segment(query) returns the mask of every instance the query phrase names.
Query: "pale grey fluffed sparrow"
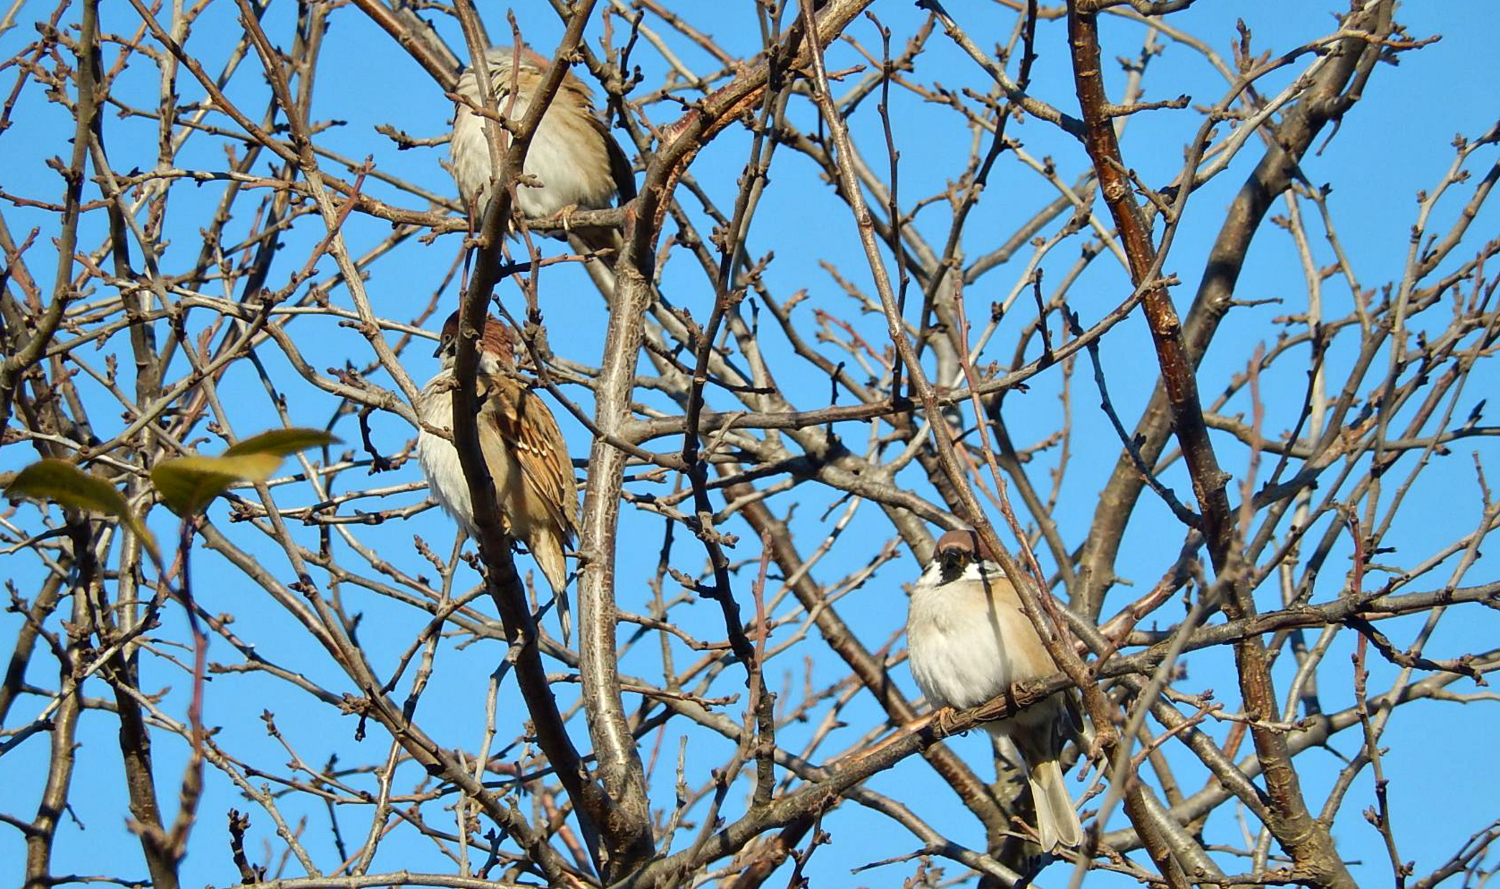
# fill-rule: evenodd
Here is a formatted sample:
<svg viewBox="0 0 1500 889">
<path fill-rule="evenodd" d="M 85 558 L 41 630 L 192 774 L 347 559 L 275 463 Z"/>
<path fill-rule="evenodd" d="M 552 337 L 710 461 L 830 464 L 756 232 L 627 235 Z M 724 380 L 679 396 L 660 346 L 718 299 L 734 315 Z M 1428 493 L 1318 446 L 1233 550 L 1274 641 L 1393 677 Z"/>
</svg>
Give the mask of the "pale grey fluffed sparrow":
<svg viewBox="0 0 1500 889">
<path fill-rule="evenodd" d="M 907 623 L 909 662 L 914 679 L 933 707 L 966 708 L 990 701 L 1016 682 L 1053 675 L 1058 669 L 1022 608 L 1017 593 L 996 563 L 984 557 L 978 536 L 972 531 L 949 531 L 939 539 L 932 560 L 912 590 Z M 991 734 L 1010 738 L 1024 759 L 1036 811 L 1038 832 L 1044 851 L 1055 852 L 1060 846 L 1075 847 L 1082 843 L 1082 827 L 1065 784 L 1059 758 L 1071 720 L 1061 692 L 1008 719 L 984 725 Z"/>
<path fill-rule="evenodd" d="M 482 453 L 496 492 L 503 529 L 513 538 L 525 543 L 555 595 L 566 644 L 571 630 L 566 594 L 567 569 L 564 552 L 574 537 L 580 516 L 572 466 L 556 419 L 541 398 L 515 378 L 515 335 L 505 323 L 488 317 L 479 344 L 479 371 L 476 383 L 479 411 L 476 419 Z M 434 496 L 472 538 L 475 534 L 469 490 L 452 441 L 423 429 L 418 436 L 417 457 Z M 460 325 L 459 313 L 454 311 L 445 324 L 436 354 L 442 358 L 442 369 L 423 388 L 418 409 L 422 423 L 441 429 L 451 429 L 455 363 Z"/>
<path fill-rule="evenodd" d="M 515 210 L 528 219 L 547 217 L 565 211 L 609 208 L 617 196 L 622 205 L 636 195 L 631 163 L 595 111 L 590 88 L 569 71 L 535 133 L 524 163 L 524 172 L 534 177 L 541 185 L 518 185 L 515 198 Z M 450 153 L 456 182 L 464 205 L 482 214 L 493 174 L 483 117 L 460 102 L 456 106 Z M 528 49 L 497 45 L 485 53 L 487 73 L 501 117 L 520 122 L 551 61 Z M 482 107 L 477 74 L 472 67 L 462 74 L 455 91 Z M 617 233 L 599 232 L 584 239 L 588 245 L 596 248 L 612 246 L 618 242 Z"/>
</svg>

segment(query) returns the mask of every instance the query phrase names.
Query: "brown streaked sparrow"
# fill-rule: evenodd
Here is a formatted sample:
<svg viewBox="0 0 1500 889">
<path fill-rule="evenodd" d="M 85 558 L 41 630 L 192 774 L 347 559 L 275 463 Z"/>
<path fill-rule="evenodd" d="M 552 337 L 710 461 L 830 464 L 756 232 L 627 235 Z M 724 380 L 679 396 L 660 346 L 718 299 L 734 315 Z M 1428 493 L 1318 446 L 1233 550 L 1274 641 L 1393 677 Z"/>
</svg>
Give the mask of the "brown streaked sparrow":
<svg viewBox="0 0 1500 889">
<path fill-rule="evenodd" d="M 945 533 L 938 541 L 932 560 L 912 590 L 907 621 L 910 670 L 932 707 L 970 708 L 995 698 L 1017 682 L 1049 676 L 1058 670 L 1022 607 L 1017 592 L 997 564 L 986 556 L 975 531 L 958 530 Z M 1061 846 L 1076 847 L 1082 843 L 1082 827 L 1065 784 L 1059 758 L 1071 721 L 1062 693 L 1057 693 L 1006 720 L 988 723 L 983 727 L 997 737 L 1009 737 L 1023 757 L 1034 802 L 1042 848 L 1051 854 Z"/>
<path fill-rule="evenodd" d="M 621 205 L 635 197 L 635 182 L 629 160 L 594 110 L 591 89 L 569 71 L 535 132 L 523 169 L 541 185 L 517 185 L 514 209 L 528 219 L 547 217 L 564 211 L 606 209 L 618 195 Z M 493 172 L 483 117 L 464 104 L 457 103 L 450 152 L 457 186 L 466 208 L 482 215 Z M 487 73 L 500 116 L 519 123 L 527 111 L 531 98 L 544 77 L 551 60 L 523 47 L 494 46 L 485 53 Z M 471 67 L 461 75 L 455 91 L 483 108 L 477 72 Z M 602 232 L 583 239 L 593 248 L 613 246 L 619 240 L 616 232 Z"/>
<path fill-rule="evenodd" d="M 564 552 L 572 540 L 580 517 L 572 466 L 562 434 L 547 404 L 515 378 L 515 335 L 504 322 L 487 317 L 479 346 L 479 368 L 476 386 L 479 408 L 476 420 L 482 453 L 496 493 L 503 530 L 514 539 L 524 542 L 546 578 L 557 601 L 565 645 L 569 642 L 571 624 L 566 595 L 567 569 Z M 423 429 L 418 436 L 417 457 L 433 494 L 470 537 L 476 536 L 468 487 L 453 441 Z M 452 428 L 454 372 L 460 324 L 458 311 L 446 320 L 436 354 L 442 358 L 442 370 L 423 387 L 418 411 L 422 424 L 446 430 Z"/>
</svg>

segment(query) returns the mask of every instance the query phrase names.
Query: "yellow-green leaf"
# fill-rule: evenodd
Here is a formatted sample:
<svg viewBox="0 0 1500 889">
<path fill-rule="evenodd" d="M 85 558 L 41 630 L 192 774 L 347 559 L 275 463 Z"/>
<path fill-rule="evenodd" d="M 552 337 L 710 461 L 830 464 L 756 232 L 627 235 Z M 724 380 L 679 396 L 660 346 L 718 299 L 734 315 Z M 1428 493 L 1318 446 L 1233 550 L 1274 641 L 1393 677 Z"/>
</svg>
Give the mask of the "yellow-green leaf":
<svg viewBox="0 0 1500 889">
<path fill-rule="evenodd" d="M 337 438 L 322 430 L 303 428 L 287 428 L 268 431 L 243 440 L 225 451 L 225 456 L 236 456 L 256 454 L 270 454 L 280 457 L 286 456 L 307 448 L 321 446 L 337 442 Z"/>
<path fill-rule="evenodd" d="M 117 518 L 136 534 L 153 555 L 159 554 L 154 538 L 139 517 L 131 511 L 125 498 L 115 486 L 104 480 L 86 473 L 73 464 L 60 459 L 43 459 L 21 470 L 6 489 L 7 496 L 13 498 L 22 496 L 51 501 L 66 507 Z"/>
<path fill-rule="evenodd" d="M 171 459 L 158 464 L 152 471 L 151 478 L 163 500 L 177 515 L 184 516 L 199 513 L 215 498 L 236 481 L 265 481 L 280 463 L 282 456 L 267 453 L 216 457 L 193 456 Z"/>
<path fill-rule="evenodd" d="M 304 449 L 338 442 L 336 438 L 321 430 L 302 428 L 275 429 L 246 439 L 229 448 L 219 457 L 191 456 L 163 461 L 152 472 L 152 480 L 165 503 L 180 516 L 199 513 L 216 497 L 237 481 L 265 481 L 279 465 L 283 457 Z"/>
</svg>

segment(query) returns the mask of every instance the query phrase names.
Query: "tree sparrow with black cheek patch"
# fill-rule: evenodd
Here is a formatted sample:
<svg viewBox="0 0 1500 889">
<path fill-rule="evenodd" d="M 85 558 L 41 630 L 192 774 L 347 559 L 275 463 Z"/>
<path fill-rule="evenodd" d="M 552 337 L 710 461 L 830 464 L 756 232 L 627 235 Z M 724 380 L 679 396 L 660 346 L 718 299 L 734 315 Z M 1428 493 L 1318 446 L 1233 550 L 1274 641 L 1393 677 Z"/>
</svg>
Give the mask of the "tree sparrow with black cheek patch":
<svg viewBox="0 0 1500 889">
<path fill-rule="evenodd" d="M 547 404 L 515 378 L 515 335 L 505 323 L 488 317 L 479 345 L 479 369 L 476 383 L 479 411 L 476 419 L 482 453 L 496 493 L 503 531 L 526 544 L 556 597 L 566 646 L 572 631 L 566 595 L 567 569 L 564 553 L 572 541 L 580 516 L 572 466 L 563 437 Z M 434 496 L 472 538 L 476 536 L 468 487 L 452 440 L 422 429 L 417 442 L 417 457 Z M 427 383 L 420 396 L 419 413 L 422 424 L 449 430 L 453 417 L 454 366 L 459 332 L 459 312 L 454 312 L 445 323 L 436 355 L 442 357 L 442 370 Z"/>
<path fill-rule="evenodd" d="M 617 196 L 622 205 L 635 197 L 636 191 L 630 161 L 594 110 L 590 88 L 569 71 L 532 137 L 523 171 L 536 179 L 537 185 L 520 184 L 516 189 L 515 210 L 528 219 L 542 218 L 566 211 L 610 208 Z M 450 148 L 453 171 L 463 204 L 478 214 L 484 211 L 493 172 L 483 117 L 461 102 L 457 104 Z M 528 49 L 497 45 L 485 53 L 487 75 L 501 116 L 517 123 L 523 118 L 550 65 L 550 60 Z M 455 90 L 477 107 L 483 107 L 477 74 L 472 67 L 462 74 Z M 618 232 L 597 232 L 583 240 L 594 249 L 618 245 Z"/>
<path fill-rule="evenodd" d="M 933 707 L 969 708 L 994 699 L 1014 683 L 1053 675 L 1058 669 L 1022 608 L 1016 591 L 995 562 L 984 557 L 977 534 L 971 531 L 951 531 L 940 537 L 932 560 L 912 591 L 907 622 L 910 669 L 918 685 Z M 1006 720 L 988 723 L 983 727 L 995 736 L 1011 738 L 1023 757 L 1036 810 L 1038 834 L 1045 852 L 1081 845 L 1083 834 L 1058 761 L 1070 717 L 1060 692 Z"/>
</svg>

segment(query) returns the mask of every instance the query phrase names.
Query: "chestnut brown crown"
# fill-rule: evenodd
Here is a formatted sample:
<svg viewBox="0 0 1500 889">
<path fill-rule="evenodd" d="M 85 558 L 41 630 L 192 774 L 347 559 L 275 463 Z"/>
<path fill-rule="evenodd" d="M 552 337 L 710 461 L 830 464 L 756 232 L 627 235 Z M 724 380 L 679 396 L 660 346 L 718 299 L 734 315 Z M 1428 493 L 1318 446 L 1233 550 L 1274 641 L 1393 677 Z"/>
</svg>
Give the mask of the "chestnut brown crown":
<svg viewBox="0 0 1500 889">
<path fill-rule="evenodd" d="M 516 338 L 514 333 L 507 324 L 493 317 L 487 317 L 479 347 L 482 352 L 492 355 L 504 366 L 513 368 Z M 440 342 L 433 356 L 451 359 L 456 357 L 457 346 L 460 328 L 460 311 L 454 311 L 446 320 L 441 331 Z"/>
<path fill-rule="evenodd" d="M 953 571 L 961 570 L 971 563 L 982 560 L 992 562 L 998 561 L 993 552 L 989 550 L 974 530 L 964 529 L 956 529 L 947 532 L 938 539 L 932 558 L 943 565 L 946 570 Z"/>
</svg>

